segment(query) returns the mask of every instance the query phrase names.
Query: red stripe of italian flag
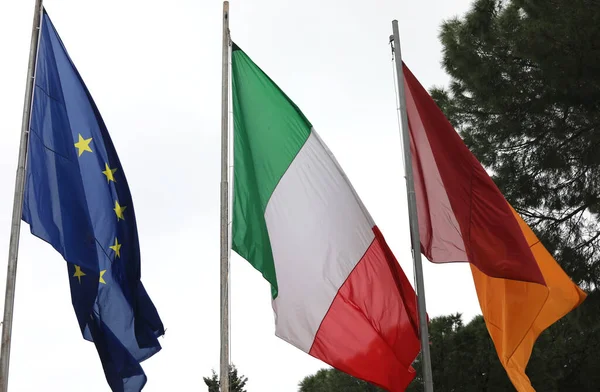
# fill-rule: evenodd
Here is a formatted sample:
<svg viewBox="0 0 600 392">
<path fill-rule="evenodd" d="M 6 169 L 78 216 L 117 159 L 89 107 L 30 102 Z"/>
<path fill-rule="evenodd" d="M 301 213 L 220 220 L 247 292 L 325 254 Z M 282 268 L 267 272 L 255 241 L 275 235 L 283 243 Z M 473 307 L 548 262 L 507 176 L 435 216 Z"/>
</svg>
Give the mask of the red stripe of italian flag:
<svg viewBox="0 0 600 392">
<path fill-rule="evenodd" d="M 252 264 L 271 283 L 273 298 L 272 303 L 276 318 L 276 335 L 302 350 L 347 373 L 393 391 L 403 391 L 415 376 L 411 364 L 420 350 L 417 332 L 416 299 L 414 291 L 379 231 L 334 157 L 297 107 L 250 59 L 239 47 L 233 45 L 232 70 L 234 121 L 234 194 L 232 244 L 234 250 Z"/>
</svg>

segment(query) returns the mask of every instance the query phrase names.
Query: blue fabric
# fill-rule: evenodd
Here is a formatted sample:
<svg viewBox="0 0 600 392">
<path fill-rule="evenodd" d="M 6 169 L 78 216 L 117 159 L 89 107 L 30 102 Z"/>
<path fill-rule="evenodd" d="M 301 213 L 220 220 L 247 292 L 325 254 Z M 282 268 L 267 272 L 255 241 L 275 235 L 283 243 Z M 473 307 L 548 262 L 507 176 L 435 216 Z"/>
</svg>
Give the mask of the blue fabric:
<svg viewBox="0 0 600 392">
<path fill-rule="evenodd" d="M 73 306 L 84 338 L 95 343 L 109 385 L 114 392 L 140 391 L 146 383 L 146 376 L 139 363 L 162 349 L 157 338 L 164 334 L 164 328 L 157 311 L 140 280 L 140 254 L 134 209 L 128 185 L 118 157 L 105 125 L 91 96 L 68 54 L 48 16 L 44 10 L 37 63 L 30 129 L 23 218 L 30 226 L 32 234 L 51 244 L 66 259 Z"/>
</svg>

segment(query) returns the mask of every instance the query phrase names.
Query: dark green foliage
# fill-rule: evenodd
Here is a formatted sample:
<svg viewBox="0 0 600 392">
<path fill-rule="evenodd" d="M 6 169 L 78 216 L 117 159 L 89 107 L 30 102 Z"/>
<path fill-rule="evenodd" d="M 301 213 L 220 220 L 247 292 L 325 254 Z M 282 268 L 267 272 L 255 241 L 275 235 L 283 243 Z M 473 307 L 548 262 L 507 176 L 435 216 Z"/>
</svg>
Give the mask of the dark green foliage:
<svg viewBox="0 0 600 392">
<path fill-rule="evenodd" d="M 229 386 L 231 392 L 248 392 L 244 388 L 248 380 L 248 378 L 242 375 L 238 375 L 238 370 L 233 364 L 229 368 Z M 205 383 L 208 387 L 208 392 L 219 392 L 220 387 L 219 385 L 220 379 L 213 369 L 211 377 L 204 377 L 203 379 Z"/>
<path fill-rule="evenodd" d="M 465 326 L 459 313 L 454 315 L 444 316 L 433 319 L 430 326 L 430 335 L 432 359 L 432 366 L 434 373 L 434 384 L 437 389 L 448 391 L 510 391 L 510 382 L 504 370 L 499 361 L 482 317 L 478 316 Z M 408 391 L 423 391 L 420 378 L 417 382 L 413 382 Z M 414 366 L 421 375 L 421 367 L 418 359 Z"/>
<path fill-rule="evenodd" d="M 487 391 L 491 392 L 514 391 L 505 371 L 499 361 L 482 316 L 478 316 L 465 326 L 459 313 L 454 315 L 437 317 L 430 322 L 430 335 L 434 386 L 436 390 L 464 392 Z M 407 392 L 413 392 L 424 391 L 419 377 L 408 387 Z M 414 365 L 418 374 L 421 375 L 421 366 L 418 358 Z"/>
<path fill-rule="evenodd" d="M 299 384 L 299 392 L 338 392 L 342 391 L 347 392 L 384 392 L 384 390 L 364 381 L 355 378 L 336 369 L 321 369 L 316 374 L 305 377 Z"/>
<path fill-rule="evenodd" d="M 451 77 L 450 90 L 433 89 L 432 96 L 484 166 L 492 171 L 494 180 L 508 200 L 532 227 L 544 244 L 574 281 L 589 289 L 597 288 L 600 280 L 600 0 L 476 0 L 466 16 L 443 23 L 440 36 L 444 49 L 443 67 Z"/>
</svg>

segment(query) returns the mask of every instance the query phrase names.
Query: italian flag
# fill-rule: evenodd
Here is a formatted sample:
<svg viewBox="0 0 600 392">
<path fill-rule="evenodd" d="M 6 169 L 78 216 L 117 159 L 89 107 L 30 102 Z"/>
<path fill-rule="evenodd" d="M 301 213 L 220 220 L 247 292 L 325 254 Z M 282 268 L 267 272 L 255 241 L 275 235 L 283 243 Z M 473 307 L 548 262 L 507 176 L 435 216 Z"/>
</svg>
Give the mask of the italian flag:
<svg viewBox="0 0 600 392">
<path fill-rule="evenodd" d="M 420 350 L 415 292 L 374 222 L 338 163 L 302 112 L 278 87 L 235 43 L 232 49 L 232 79 L 234 122 L 234 173 L 232 246 L 235 251 L 253 265 L 271 285 L 277 336 L 309 354 L 345 372 L 391 391 L 403 391 L 416 375 L 411 364 Z"/>
</svg>

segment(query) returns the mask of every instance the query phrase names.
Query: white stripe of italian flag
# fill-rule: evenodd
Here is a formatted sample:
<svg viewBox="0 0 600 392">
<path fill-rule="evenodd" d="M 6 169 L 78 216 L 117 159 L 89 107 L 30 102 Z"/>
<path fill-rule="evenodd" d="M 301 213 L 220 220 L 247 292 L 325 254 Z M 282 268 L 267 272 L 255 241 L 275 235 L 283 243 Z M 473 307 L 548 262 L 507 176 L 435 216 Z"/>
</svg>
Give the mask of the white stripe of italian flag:
<svg viewBox="0 0 600 392">
<path fill-rule="evenodd" d="M 417 332 L 416 296 L 414 291 L 391 251 L 335 159 L 298 108 L 242 50 L 234 44 L 232 54 L 232 72 L 234 120 L 234 194 L 232 244 L 233 249 L 252 264 L 271 284 L 276 323 L 276 335 L 302 350 L 345 372 L 392 391 L 403 391 L 415 376 L 411 364 L 420 350 Z"/>
</svg>

